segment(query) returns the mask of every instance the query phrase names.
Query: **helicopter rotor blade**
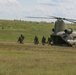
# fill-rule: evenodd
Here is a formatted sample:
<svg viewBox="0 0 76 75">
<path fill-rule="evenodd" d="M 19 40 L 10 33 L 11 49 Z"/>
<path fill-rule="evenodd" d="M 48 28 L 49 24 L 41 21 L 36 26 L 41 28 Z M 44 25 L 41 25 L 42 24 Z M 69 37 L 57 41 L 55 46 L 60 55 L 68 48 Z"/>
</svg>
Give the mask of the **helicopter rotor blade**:
<svg viewBox="0 0 76 75">
<path fill-rule="evenodd" d="M 76 24 L 76 20 L 72 19 L 67 19 L 65 18 L 66 21 L 72 22 Z M 63 20 L 64 20 L 64 19 L 63 18 Z"/>
<path fill-rule="evenodd" d="M 64 19 L 60 17 L 50 16 L 51 17 L 54 19 Z"/>
<path fill-rule="evenodd" d="M 76 20 L 74 19 L 70 19 L 58 17 L 52 16 L 49 17 L 53 17 L 54 19 L 58 19 L 62 20 L 60 19 L 65 20 L 76 24 Z"/>
<path fill-rule="evenodd" d="M 27 16 L 27 18 L 34 18 L 45 19 L 52 19 L 54 18 L 46 17 L 33 17 Z"/>
<path fill-rule="evenodd" d="M 53 16 L 43 17 L 36 17 L 28 16 L 25 18 L 33 18 L 44 19 L 55 19 L 64 20 L 75 23 L 76 25 L 76 20 L 74 19 L 70 19 L 58 17 Z"/>
</svg>

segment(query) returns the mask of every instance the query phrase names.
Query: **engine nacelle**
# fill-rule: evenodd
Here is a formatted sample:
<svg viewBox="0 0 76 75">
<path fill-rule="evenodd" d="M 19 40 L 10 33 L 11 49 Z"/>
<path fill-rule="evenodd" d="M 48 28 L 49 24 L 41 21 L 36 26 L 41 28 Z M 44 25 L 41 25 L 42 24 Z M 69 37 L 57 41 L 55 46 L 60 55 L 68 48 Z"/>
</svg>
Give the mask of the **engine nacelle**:
<svg viewBox="0 0 76 75">
<path fill-rule="evenodd" d="M 73 31 L 70 27 L 69 29 L 65 29 L 64 32 L 68 34 L 72 34 Z"/>
</svg>

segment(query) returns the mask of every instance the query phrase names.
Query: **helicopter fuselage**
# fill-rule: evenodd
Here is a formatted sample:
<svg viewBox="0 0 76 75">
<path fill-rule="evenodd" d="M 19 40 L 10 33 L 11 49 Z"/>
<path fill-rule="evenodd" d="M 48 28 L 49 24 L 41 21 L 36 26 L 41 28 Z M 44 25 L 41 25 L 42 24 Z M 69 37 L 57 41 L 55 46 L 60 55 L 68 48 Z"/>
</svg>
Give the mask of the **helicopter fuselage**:
<svg viewBox="0 0 76 75">
<path fill-rule="evenodd" d="M 64 45 L 71 46 L 76 45 L 76 31 L 74 31 L 70 34 L 64 32 L 64 31 L 60 31 L 62 32 L 59 32 L 56 34 L 53 33 L 51 36 L 51 38 L 53 42 L 54 45 Z"/>
</svg>

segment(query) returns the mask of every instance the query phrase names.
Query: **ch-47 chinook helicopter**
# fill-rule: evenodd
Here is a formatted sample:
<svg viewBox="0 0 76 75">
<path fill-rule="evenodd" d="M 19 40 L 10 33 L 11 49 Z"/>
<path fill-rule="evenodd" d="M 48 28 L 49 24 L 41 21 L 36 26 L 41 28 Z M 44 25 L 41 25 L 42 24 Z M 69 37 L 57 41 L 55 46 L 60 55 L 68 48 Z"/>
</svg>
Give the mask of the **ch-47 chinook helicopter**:
<svg viewBox="0 0 76 75">
<path fill-rule="evenodd" d="M 50 17 L 27 17 L 30 18 L 36 18 L 49 19 L 57 19 L 57 22 L 56 20 L 53 30 L 52 28 L 53 34 L 52 32 L 51 37 L 53 45 L 62 45 L 71 46 L 75 46 L 76 44 L 76 31 L 72 30 L 71 28 L 67 29 L 65 24 L 64 21 L 65 20 L 71 22 L 76 23 L 76 20 L 72 19 L 69 19 L 57 17 L 52 16 Z"/>
</svg>

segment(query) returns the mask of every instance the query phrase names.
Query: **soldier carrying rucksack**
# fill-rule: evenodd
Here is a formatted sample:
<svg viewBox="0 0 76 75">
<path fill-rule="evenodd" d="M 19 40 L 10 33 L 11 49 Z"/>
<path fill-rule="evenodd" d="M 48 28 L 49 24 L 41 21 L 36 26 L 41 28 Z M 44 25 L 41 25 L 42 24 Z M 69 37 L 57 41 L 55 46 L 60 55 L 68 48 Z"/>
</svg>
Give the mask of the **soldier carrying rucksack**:
<svg viewBox="0 0 76 75">
<path fill-rule="evenodd" d="M 48 40 L 47 42 L 50 46 L 52 41 L 51 38 L 52 37 L 48 37 Z"/>
<path fill-rule="evenodd" d="M 23 44 L 24 36 L 21 34 L 18 39 L 18 42 L 22 44 Z"/>
<path fill-rule="evenodd" d="M 34 44 L 38 44 L 39 43 L 38 38 L 36 35 L 34 39 Z"/>
<path fill-rule="evenodd" d="M 42 40 L 42 41 L 43 46 L 46 42 L 46 39 L 43 35 Z"/>
</svg>

